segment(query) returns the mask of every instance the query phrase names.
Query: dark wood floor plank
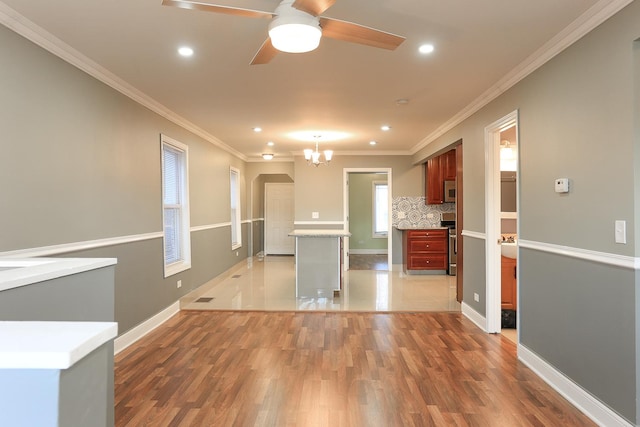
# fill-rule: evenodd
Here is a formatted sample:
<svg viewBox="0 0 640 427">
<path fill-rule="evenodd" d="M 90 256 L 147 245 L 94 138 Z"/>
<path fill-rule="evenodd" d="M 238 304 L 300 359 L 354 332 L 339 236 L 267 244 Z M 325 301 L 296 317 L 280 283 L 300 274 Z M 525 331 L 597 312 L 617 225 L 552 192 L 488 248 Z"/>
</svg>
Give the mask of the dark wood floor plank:
<svg viewBox="0 0 640 427">
<path fill-rule="evenodd" d="M 515 345 L 499 336 L 485 334 L 458 313 L 407 313 L 385 314 L 365 313 L 245 312 L 183 311 L 116 357 L 115 382 L 116 426 L 477 426 L 593 426 L 591 422 L 517 360 Z"/>
</svg>

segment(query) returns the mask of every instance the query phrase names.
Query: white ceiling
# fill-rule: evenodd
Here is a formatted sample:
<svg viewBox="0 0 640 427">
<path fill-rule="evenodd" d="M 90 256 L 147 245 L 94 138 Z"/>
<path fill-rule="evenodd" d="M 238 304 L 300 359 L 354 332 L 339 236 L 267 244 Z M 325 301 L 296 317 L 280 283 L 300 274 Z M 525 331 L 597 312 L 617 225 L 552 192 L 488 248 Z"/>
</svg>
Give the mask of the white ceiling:
<svg viewBox="0 0 640 427">
<path fill-rule="evenodd" d="M 406 40 L 397 50 L 391 51 L 323 38 L 318 50 L 304 54 L 279 54 L 270 64 L 249 66 L 249 62 L 266 37 L 268 20 L 248 18 L 161 6 L 161 0 L 3 0 L 5 4 L 36 25 L 47 31 L 167 108 L 250 159 L 272 151 L 279 159 L 299 152 L 311 144 L 296 141 L 287 136 L 289 132 L 301 130 L 332 130 L 350 133 L 350 137 L 340 141 L 322 144 L 321 148 L 332 148 L 338 153 L 412 153 L 422 146 L 434 132 L 582 15 L 613 1 L 599 0 L 339 0 L 323 15 L 354 22 L 404 36 Z M 269 11 L 275 10 L 279 0 L 219 0 L 212 3 Z M 189 59 L 179 58 L 175 49 L 184 44 L 194 47 L 195 55 Z M 435 44 L 435 52 L 427 56 L 418 55 L 417 48 L 424 43 Z M 384 123 L 393 127 L 388 133 L 379 129 Z M 409 99 L 407 105 L 397 105 L 396 99 Z M 263 133 L 253 133 L 253 126 L 263 127 Z M 267 148 L 266 141 L 275 141 L 275 148 Z M 374 148 L 368 144 L 371 139 L 379 142 Z"/>
</svg>

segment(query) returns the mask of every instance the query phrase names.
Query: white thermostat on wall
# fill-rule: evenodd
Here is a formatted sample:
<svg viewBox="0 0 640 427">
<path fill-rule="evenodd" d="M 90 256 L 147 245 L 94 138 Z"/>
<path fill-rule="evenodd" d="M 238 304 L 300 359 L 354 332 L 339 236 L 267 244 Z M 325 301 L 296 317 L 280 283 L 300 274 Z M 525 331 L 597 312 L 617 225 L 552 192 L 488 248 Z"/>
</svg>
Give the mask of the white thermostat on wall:
<svg viewBox="0 0 640 427">
<path fill-rule="evenodd" d="M 567 178 L 559 178 L 555 180 L 555 192 L 558 193 L 568 193 L 569 191 L 569 179 Z"/>
</svg>

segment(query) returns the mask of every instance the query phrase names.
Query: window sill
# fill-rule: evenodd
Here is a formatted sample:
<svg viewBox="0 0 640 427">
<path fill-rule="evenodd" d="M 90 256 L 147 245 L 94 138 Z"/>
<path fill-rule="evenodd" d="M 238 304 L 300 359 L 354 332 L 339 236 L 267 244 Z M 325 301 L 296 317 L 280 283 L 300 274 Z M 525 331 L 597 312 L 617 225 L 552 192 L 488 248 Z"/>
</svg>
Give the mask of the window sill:
<svg viewBox="0 0 640 427">
<path fill-rule="evenodd" d="M 190 262 L 182 261 L 183 262 L 178 262 L 164 266 L 164 277 L 166 278 L 191 268 L 191 264 Z"/>
</svg>

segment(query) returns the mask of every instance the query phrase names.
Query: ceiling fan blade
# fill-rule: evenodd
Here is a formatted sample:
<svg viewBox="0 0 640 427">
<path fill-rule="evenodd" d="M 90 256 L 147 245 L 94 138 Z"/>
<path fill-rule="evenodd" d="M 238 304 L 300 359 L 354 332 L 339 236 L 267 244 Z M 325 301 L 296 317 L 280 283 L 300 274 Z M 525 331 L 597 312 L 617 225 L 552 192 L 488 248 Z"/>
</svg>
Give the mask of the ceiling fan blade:
<svg viewBox="0 0 640 427">
<path fill-rule="evenodd" d="M 295 0 L 292 5 L 292 7 L 310 14 L 314 16 L 317 16 L 324 12 L 328 9 L 334 4 L 336 0 Z"/>
<path fill-rule="evenodd" d="M 406 38 L 404 37 L 346 21 L 337 20 L 332 18 L 320 17 L 320 25 L 322 29 L 322 36 L 330 38 L 391 50 L 395 50 Z"/>
<path fill-rule="evenodd" d="M 266 64 L 272 60 L 279 51 L 273 46 L 269 37 L 267 38 L 253 58 L 250 65 L 255 65 Z"/>
<path fill-rule="evenodd" d="M 231 7 L 229 6 L 215 5 L 198 1 L 186 0 L 163 0 L 162 5 L 186 9 L 212 12 L 232 15 L 239 16 L 259 18 L 272 18 L 274 13 L 255 10 Z"/>
</svg>

